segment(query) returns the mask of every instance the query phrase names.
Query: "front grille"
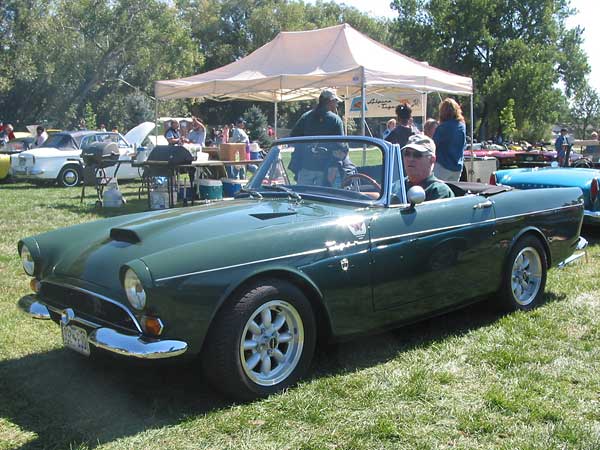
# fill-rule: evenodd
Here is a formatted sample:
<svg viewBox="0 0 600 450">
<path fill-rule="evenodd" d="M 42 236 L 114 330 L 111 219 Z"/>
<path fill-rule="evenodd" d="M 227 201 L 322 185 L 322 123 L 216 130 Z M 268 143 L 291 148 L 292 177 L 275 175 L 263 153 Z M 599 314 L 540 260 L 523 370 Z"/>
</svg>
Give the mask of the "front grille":
<svg viewBox="0 0 600 450">
<path fill-rule="evenodd" d="M 102 325 L 108 325 L 130 331 L 137 331 L 136 325 L 133 319 L 123 307 L 87 292 L 80 291 L 69 287 L 43 282 L 41 286 L 40 297 L 51 306 L 59 309 L 72 308 L 77 316 L 92 322 Z"/>
</svg>

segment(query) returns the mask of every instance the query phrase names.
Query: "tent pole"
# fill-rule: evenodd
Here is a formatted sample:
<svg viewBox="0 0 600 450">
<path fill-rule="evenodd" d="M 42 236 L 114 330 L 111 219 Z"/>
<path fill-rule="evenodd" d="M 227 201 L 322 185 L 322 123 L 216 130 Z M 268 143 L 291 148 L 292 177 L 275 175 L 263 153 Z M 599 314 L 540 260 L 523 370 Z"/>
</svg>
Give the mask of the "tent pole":
<svg viewBox="0 0 600 450">
<path fill-rule="evenodd" d="M 274 102 L 274 121 L 275 137 L 277 137 L 278 133 L 278 101 Z"/>
<path fill-rule="evenodd" d="M 158 96 L 156 96 L 155 101 L 155 146 L 159 145 L 158 144 L 158 103 L 159 101 Z"/>
<path fill-rule="evenodd" d="M 365 126 L 366 122 L 366 97 L 365 76 L 364 72 L 365 70 L 363 65 L 361 68 L 361 106 L 361 135 L 366 136 Z"/>
<path fill-rule="evenodd" d="M 347 134 L 348 124 L 349 109 L 348 107 L 349 89 L 347 85 L 346 87 L 346 93 L 344 103 L 344 131 L 345 129 Z"/>
<path fill-rule="evenodd" d="M 471 168 L 470 175 L 468 178 L 469 181 L 472 181 L 473 176 L 474 172 L 474 156 L 473 151 L 474 145 L 473 147 L 474 139 L 474 121 L 473 123 L 474 115 L 473 94 L 471 94 L 470 97 L 470 118 L 471 122 L 470 125 L 471 147 Z"/>
</svg>

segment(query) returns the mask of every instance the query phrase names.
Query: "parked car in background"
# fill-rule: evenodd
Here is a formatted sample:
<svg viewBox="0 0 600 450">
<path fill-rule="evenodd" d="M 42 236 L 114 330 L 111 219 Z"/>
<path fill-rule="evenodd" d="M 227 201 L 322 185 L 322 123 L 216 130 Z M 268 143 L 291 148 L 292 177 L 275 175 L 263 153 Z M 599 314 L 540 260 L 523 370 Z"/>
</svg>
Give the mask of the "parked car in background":
<svg viewBox="0 0 600 450">
<path fill-rule="evenodd" d="M 71 187 L 79 185 L 82 181 L 82 168 L 80 155 L 82 148 L 96 142 L 113 142 L 117 143 L 122 161 L 130 161 L 135 155 L 137 147 L 140 146 L 154 127 L 154 122 L 144 122 L 131 130 L 124 136 L 117 132 L 83 131 L 64 131 L 51 135 L 42 147 L 30 149 L 11 156 L 11 171 L 13 176 L 18 179 L 56 181 L 60 186 Z M 129 164 L 122 164 L 118 172 L 118 179 L 132 179 L 139 177 L 139 172 Z M 107 175 L 111 177 L 115 167 L 107 169 Z"/>
<path fill-rule="evenodd" d="M 565 167 L 546 167 L 544 168 L 524 168 L 498 171 L 493 174 L 490 180 L 490 184 L 505 185 L 520 189 L 539 189 L 569 187 L 578 187 L 583 191 L 583 195 L 585 208 L 584 213 L 584 223 L 596 225 L 600 224 L 600 207 L 599 190 L 600 170 L 587 168 Z M 552 196 L 552 191 L 548 191 Z"/>
<path fill-rule="evenodd" d="M 496 293 L 498 307 L 528 310 L 542 302 L 548 268 L 579 258 L 573 251 L 586 245 L 579 235 L 584 210 L 580 188 L 527 191 L 475 183 L 451 183 L 455 197 L 426 201 L 423 188 L 416 186 L 407 191 L 404 182 L 405 172 L 399 148 L 379 139 L 349 136 L 289 138 L 276 142 L 237 199 L 200 206 L 120 216 L 23 238 L 17 247 L 34 292 L 18 301 L 21 308 L 35 318 L 51 319 L 61 326 L 64 345 L 82 354 L 105 351 L 132 358 L 154 359 L 186 356 L 200 359 L 209 382 L 228 395 L 245 400 L 269 395 L 295 383 L 310 367 L 316 343 L 394 327 L 445 312 Z M 357 165 L 319 184 L 298 184 L 287 163 L 295 155 L 294 171 L 302 170 L 303 158 L 340 158 L 340 154 Z"/>
<path fill-rule="evenodd" d="M 509 167 L 515 165 L 515 152 L 502 145 L 486 142 L 482 143 L 476 143 L 472 145 L 468 145 L 464 153 L 465 158 L 470 156 L 481 157 L 493 157 L 497 159 L 497 168 L 504 167 Z"/>
</svg>

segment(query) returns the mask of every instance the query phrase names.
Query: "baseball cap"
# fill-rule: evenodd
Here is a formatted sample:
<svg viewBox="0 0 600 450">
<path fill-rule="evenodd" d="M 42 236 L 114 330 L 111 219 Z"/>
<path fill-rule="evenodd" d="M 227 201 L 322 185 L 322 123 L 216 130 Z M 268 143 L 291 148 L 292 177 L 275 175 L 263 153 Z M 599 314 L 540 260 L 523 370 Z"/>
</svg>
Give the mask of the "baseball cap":
<svg viewBox="0 0 600 450">
<path fill-rule="evenodd" d="M 246 124 L 246 121 L 241 117 L 236 120 L 236 124 Z"/>
<path fill-rule="evenodd" d="M 414 135 L 409 138 L 408 142 L 401 150 L 409 148 L 421 152 L 428 153 L 431 155 L 435 155 L 436 151 L 436 147 L 433 140 L 427 136 L 423 135 Z"/>
<path fill-rule="evenodd" d="M 329 101 L 333 100 L 338 102 L 342 102 L 342 99 L 339 98 L 333 90 L 329 89 L 324 89 L 320 94 L 320 99 L 324 99 Z"/>
</svg>

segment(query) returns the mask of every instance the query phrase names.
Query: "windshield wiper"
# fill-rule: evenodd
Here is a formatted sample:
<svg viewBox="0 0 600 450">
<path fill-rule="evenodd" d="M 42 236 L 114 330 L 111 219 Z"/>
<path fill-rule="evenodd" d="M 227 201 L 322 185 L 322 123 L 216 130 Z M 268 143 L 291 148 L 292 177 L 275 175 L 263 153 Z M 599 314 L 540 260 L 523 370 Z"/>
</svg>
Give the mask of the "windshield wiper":
<svg viewBox="0 0 600 450">
<path fill-rule="evenodd" d="M 253 189 L 241 188 L 239 192 L 246 193 L 252 198 L 257 198 L 258 200 L 262 200 L 263 198 L 262 194 L 259 192 Z"/>
<path fill-rule="evenodd" d="M 261 187 L 266 190 L 268 190 L 279 191 L 287 193 L 289 197 L 299 202 L 302 200 L 302 197 L 296 192 L 291 189 L 286 187 L 282 185 L 265 185 Z"/>
</svg>

